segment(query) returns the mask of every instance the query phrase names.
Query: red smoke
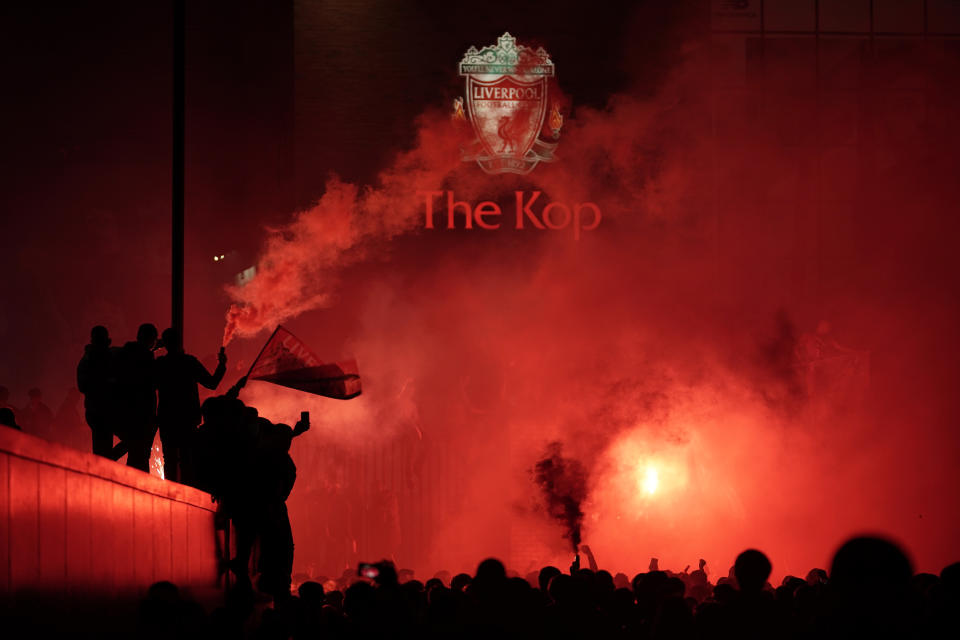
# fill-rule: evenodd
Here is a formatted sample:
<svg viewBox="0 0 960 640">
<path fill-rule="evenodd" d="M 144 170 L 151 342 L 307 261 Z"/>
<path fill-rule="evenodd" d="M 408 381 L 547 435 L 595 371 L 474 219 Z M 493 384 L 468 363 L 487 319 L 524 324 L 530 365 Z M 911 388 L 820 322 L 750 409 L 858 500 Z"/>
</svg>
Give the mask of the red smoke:
<svg viewBox="0 0 960 640">
<path fill-rule="evenodd" d="M 254 280 L 245 286 L 228 288 L 228 293 L 236 301 L 228 310 L 223 345 L 229 344 L 235 334 L 248 337 L 304 312 L 329 305 L 336 291 L 338 271 L 345 266 L 364 259 L 370 243 L 385 240 L 409 231 L 423 219 L 417 217 L 418 190 L 435 188 L 459 165 L 458 146 L 463 131 L 436 113 L 422 118 L 418 143 L 414 149 L 399 156 L 390 168 L 381 173 L 379 185 L 371 188 L 361 188 L 333 178 L 328 180 L 324 196 L 308 211 L 301 212 L 291 224 L 281 229 L 271 231 Z"/>
<path fill-rule="evenodd" d="M 366 379 L 364 396 L 344 404 L 251 386 L 249 400 L 265 414 L 292 417 L 306 401 L 318 426 L 293 447 L 301 470 L 295 495 L 334 471 L 304 465 L 312 452 L 334 443 L 353 456 L 396 441 L 415 452 L 410 484 L 390 486 L 388 477 L 349 490 L 357 509 L 382 486 L 405 500 L 421 491 L 447 506 L 424 514 L 425 526 L 404 528 L 398 560 L 428 576 L 436 569 L 470 569 L 485 555 L 499 555 L 520 572 L 569 557 L 558 528 L 531 509 L 537 491 L 527 473 L 546 443 L 557 439 L 589 472 L 583 536 L 606 568 L 634 572 L 652 555 L 676 570 L 704 556 L 721 574 L 744 547 L 767 550 L 777 577 L 823 565 L 844 536 L 870 529 L 904 540 L 921 570 L 937 570 L 953 558 L 960 527 L 955 508 L 957 344 L 956 260 L 953 256 L 956 129 L 918 140 L 908 105 L 872 104 L 855 128 L 866 140 L 853 150 L 818 119 L 802 117 L 806 87 L 751 95 L 714 90 L 714 51 L 691 46 L 653 99 L 635 93 L 613 96 L 606 110 L 577 109 L 566 119 L 555 164 L 539 166 L 530 176 L 488 176 L 458 158 L 461 133 L 444 113 L 424 115 L 415 147 L 399 155 L 370 188 L 330 179 L 321 201 L 269 236 L 252 284 L 234 288 L 224 343 L 324 307 L 324 326 L 305 318 L 304 340 L 327 335 L 329 325 L 352 327 L 337 345 L 356 355 Z M 575 242 L 572 233 L 531 229 L 424 230 L 422 192 L 454 189 L 458 200 L 511 202 L 515 190 L 542 190 L 544 201 L 595 202 L 604 213 L 601 225 Z M 794 359 L 798 340 L 828 318 L 837 343 L 872 354 L 868 386 L 858 373 L 812 386 Z M 292 509 L 299 550 L 319 538 L 325 516 L 306 506 Z M 457 471 L 435 476 L 446 464 Z"/>
</svg>

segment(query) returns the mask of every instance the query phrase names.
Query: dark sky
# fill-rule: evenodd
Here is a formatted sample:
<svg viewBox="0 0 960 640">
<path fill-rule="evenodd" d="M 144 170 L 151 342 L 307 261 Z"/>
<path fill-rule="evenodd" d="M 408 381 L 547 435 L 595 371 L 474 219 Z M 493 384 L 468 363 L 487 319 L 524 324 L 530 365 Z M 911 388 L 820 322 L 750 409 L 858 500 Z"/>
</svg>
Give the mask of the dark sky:
<svg viewBox="0 0 960 640">
<path fill-rule="evenodd" d="M 528 4 L 486 3 L 478 7 L 446 2 L 229 2 L 206 0 L 188 3 L 187 29 L 186 346 L 201 355 L 214 353 L 226 302 L 220 287 L 253 262 L 266 226 L 284 222 L 292 210 L 317 198 L 330 171 L 359 182 L 371 180 L 393 153 L 411 143 L 413 119 L 427 107 L 448 103 L 460 88 L 454 65 L 469 44 L 484 45 L 507 27 L 532 42 L 549 40 L 552 56 L 564 60 L 563 75 L 577 104 L 600 105 L 625 82 L 624 66 L 635 64 L 618 56 L 636 3 L 604 3 L 585 12 L 581 4 L 558 2 Z M 168 318 L 171 10 L 168 2 L 105 2 L 4 4 L 1 29 L 4 82 L 3 229 L 0 337 L 4 344 L 0 381 L 19 397 L 34 385 L 48 388 L 48 401 L 56 404 L 71 381 L 73 367 L 92 323 L 107 323 L 116 345 L 131 339 L 140 321 L 165 325 Z M 653 48 L 665 45 L 652 28 L 645 37 Z M 667 24 L 669 15 L 654 10 L 653 18 Z M 217 253 L 228 256 L 222 263 L 211 261 Z"/>
</svg>

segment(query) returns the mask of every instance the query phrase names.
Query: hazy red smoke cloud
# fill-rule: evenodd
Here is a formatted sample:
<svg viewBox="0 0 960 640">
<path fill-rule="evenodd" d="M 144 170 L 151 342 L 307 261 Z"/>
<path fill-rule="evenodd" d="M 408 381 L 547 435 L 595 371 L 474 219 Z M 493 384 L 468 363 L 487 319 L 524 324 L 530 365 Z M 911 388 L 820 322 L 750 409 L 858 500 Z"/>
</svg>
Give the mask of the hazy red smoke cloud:
<svg viewBox="0 0 960 640">
<path fill-rule="evenodd" d="M 824 133 L 817 119 L 796 118 L 795 94 L 766 92 L 761 106 L 723 102 L 712 89 L 711 50 L 691 46 L 652 99 L 630 93 L 612 96 L 606 109 L 568 112 L 555 164 L 541 165 L 530 176 L 488 176 L 458 158 L 462 134 L 441 109 L 420 118 L 415 146 L 397 156 L 370 187 L 331 179 L 317 204 L 269 234 L 252 283 L 233 289 L 224 343 L 320 308 L 335 312 L 345 290 L 361 300 L 343 311 L 355 328 L 347 342 L 368 381 L 363 397 L 348 403 L 318 401 L 314 409 L 328 427 L 308 433 L 306 448 L 331 440 L 356 451 L 418 428 L 429 456 L 442 441 L 463 475 L 455 509 L 430 524 L 416 562 L 426 571 L 468 569 L 483 556 L 516 553 L 516 539 L 535 539 L 511 563 L 570 561 L 560 528 L 530 508 L 538 496 L 530 471 L 547 442 L 557 440 L 589 473 L 582 534 L 604 567 L 631 572 L 642 569 L 651 555 L 678 569 L 703 557 L 723 573 L 737 552 L 751 545 L 769 551 L 777 576 L 823 565 L 843 537 L 862 530 L 882 531 L 906 542 L 925 570 L 940 570 L 959 531 L 952 490 L 960 479 L 941 441 L 955 442 L 957 404 L 948 391 L 957 381 L 956 366 L 937 354 L 938 345 L 956 343 L 955 267 L 941 229 L 957 190 L 938 167 L 955 166 L 954 135 L 923 145 L 880 136 L 876 185 L 861 176 L 856 197 L 841 218 L 804 186 L 807 167 L 816 167 L 817 146 L 805 143 Z M 604 213 L 601 225 L 575 242 L 572 233 L 506 227 L 496 231 L 424 230 L 422 191 L 448 190 L 471 203 L 492 199 L 510 207 L 516 190 L 542 190 L 544 201 L 595 202 Z M 831 319 L 838 342 L 871 355 L 869 370 L 844 372 L 828 392 L 810 395 L 804 371 L 793 363 L 795 345 L 820 319 Z M 279 391 L 251 387 L 250 400 L 269 416 L 306 402 Z M 294 513 L 294 529 L 307 538 L 320 517 Z M 857 180 L 856 160 L 841 169 Z M 303 466 L 297 487 L 312 482 Z"/>
</svg>

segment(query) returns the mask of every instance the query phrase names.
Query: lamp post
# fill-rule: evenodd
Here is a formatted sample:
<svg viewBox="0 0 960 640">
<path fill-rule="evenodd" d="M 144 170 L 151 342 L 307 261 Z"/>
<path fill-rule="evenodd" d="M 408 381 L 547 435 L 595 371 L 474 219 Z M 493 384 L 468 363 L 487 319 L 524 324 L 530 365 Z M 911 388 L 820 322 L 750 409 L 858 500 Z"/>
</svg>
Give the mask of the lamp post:
<svg viewBox="0 0 960 640">
<path fill-rule="evenodd" d="M 185 61 L 185 0 L 173 0 L 173 66 L 172 135 L 172 194 L 171 257 L 172 261 L 171 302 L 171 324 L 182 343 L 184 323 L 184 159 L 185 111 L 184 91 Z"/>
</svg>

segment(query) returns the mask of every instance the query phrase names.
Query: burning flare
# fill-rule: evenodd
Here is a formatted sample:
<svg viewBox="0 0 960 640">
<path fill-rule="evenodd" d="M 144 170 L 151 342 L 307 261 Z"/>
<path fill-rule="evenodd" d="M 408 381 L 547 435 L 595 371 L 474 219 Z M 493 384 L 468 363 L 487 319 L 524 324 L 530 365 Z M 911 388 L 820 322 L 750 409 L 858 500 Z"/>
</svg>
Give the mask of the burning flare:
<svg viewBox="0 0 960 640">
<path fill-rule="evenodd" d="M 650 495 L 654 494 L 656 492 L 659 482 L 658 473 L 656 469 L 652 467 L 647 467 L 640 484 L 644 492 Z"/>
</svg>

